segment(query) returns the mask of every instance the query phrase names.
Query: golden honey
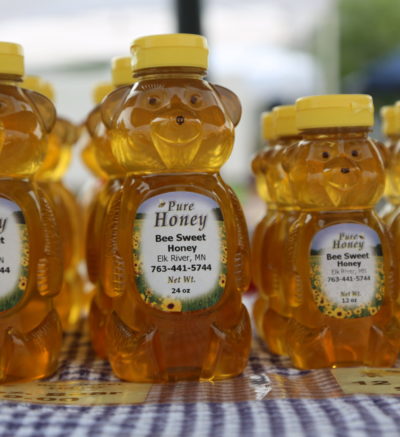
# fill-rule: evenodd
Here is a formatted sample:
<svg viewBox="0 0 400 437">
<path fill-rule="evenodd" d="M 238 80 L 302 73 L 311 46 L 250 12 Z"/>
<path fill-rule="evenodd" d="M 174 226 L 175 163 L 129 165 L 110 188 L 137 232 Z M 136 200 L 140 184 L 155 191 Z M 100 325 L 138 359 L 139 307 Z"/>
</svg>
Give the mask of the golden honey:
<svg viewBox="0 0 400 437">
<path fill-rule="evenodd" d="M 107 339 L 108 357 L 116 375 L 125 380 L 160 382 L 184 380 L 207 380 L 228 378 L 241 373 L 246 364 L 250 348 L 251 332 L 248 313 L 241 301 L 242 293 L 247 290 L 250 280 L 249 246 L 245 221 L 239 202 L 232 190 L 221 178 L 219 170 L 231 153 L 235 128 L 242 112 L 239 100 L 233 92 L 205 81 L 208 51 L 205 38 L 195 35 L 176 34 L 146 37 L 133 41 L 132 50 L 136 82 L 133 87 L 119 88 L 102 103 L 102 115 L 110 134 L 113 153 L 120 164 L 127 169 L 127 176 L 118 195 L 114 197 L 106 222 L 104 268 L 105 291 L 112 299 L 112 310 L 107 323 Z"/>
</svg>

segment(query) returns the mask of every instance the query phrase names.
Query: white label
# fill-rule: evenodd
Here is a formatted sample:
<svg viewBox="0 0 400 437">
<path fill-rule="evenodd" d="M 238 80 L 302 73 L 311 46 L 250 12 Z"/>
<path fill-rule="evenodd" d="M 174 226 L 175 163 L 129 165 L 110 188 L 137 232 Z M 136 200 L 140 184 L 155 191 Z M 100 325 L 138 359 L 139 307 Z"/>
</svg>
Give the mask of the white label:
<svg viewBox="0 0 400 437">
<path fill-rule="evenodd" d="M 144 301 L 154 307 L 164 311 L 192 311 L 207 308 L 216 304 L 219 300 L 225 288 L 227 263 L 227 251 L 224 221 L 221 211 L 217 203 L 209 197 L 192 192 L 176 191 L 154 196 L 141 204 L 135 217 L 133 240 L 133 258 L 137 289 Z"/>
<path fill-rule="evenodd" d="M 330 226 L 318 232 L 313 238 L 310 249 L 311 285 L 314 299 L 321 312 L 336 318 L 354 318 L 371 316 L 376 314 L 380 307 L 384 296 L 384 263 L 381 242 L 377 233 L 372 229 L 365 225 L 350 223 L 344 223 Z"/>
<path fill-rule="evenodd" d="M 24 215 L 18 205 L 4 198 L 0 198 L 0 302 L 0 311 L 8 310 L 14 306 L 19 302 L 23 295 L 27 285 L 29 260 L 29 244 L 27 230 L 25 223 Z"/>
</svg>

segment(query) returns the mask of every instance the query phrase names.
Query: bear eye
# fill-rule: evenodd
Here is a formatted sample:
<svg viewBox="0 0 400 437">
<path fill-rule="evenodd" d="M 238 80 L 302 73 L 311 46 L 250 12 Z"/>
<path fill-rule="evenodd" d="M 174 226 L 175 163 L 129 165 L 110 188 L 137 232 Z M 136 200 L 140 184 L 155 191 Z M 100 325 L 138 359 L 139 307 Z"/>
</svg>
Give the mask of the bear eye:
<svg viewBox="0 0 400 437">
<path fill-rule="evenodd" d="M 195 106 L 199 104 L 201 100 L 200 96 L 196 95 L 192 95 L 190 98 L 190 103 Z"/>
<path fill-rule="evenodd" d="M 359 154 L 358 150 L 352 150 L 351 155 L 354 157 L 358 157 L 359 155 Z"/>
<path fill-rule="evenodd" d="M 327 159 L 331 156 L 330 155 L 329 152 L 325 151 L 322 153 L 322 158 Z"/>
<path fill-rule="evenodd" d="M 159 98 L 155 96 L 150 96 L 148 99 L 148 101 L 149 105 L 154 106 L 158 104 L 159 102 Z"/>
</svg>

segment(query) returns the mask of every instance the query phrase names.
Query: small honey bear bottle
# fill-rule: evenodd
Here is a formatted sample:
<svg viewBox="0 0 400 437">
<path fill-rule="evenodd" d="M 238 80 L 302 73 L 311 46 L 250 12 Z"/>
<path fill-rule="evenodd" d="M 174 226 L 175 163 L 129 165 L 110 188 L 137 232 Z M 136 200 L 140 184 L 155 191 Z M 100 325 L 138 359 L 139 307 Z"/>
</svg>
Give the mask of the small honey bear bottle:
<svg viewBox="0 0 400 437">
<path fill-rule="evenodd" d="M 104 233 L 104 221 L 108 205 L 112 197 L 121 187 L 126 171 L 116 160 L 112 153 L 110 139 L 101 118 L 100 105 L 97 105 L 88 116 L 86 123 L 87 128 L 91 136 L 95 154 L 95 158 L 101 168 L 107 175 L 108 179 L 95 198 L 90 213 L 86 237 L 86 257 L 89 279 L 95 285 L 95 289 L 89 313 L 89 330 L 93 346 L 97 354 L 103 358 L 107 356 L 105 345 L 105 324 L 111 308 L 111 298 L 104 293 L 104 287 L 101 280 L 102 260 L 101 244 Z M 117 57 L 112 59 L 112 79 L 113 89 L 133 83 L 133 76 L 130 57 Z"/>
<path fill-rule="evenodd" d="M 292 317 L 289 324 L 286 342 L 289 354 L 295 366 L 304 369 L 315 368 L 364 365 L 373 366 L 392 366 L 396 360 L 400 338 L 400 327 L 394 315 L 394 300 L 396 292 L 393 280 L 393 257 L 388 232 L 373 208 L 383 193 L 385 178 L 383 163 L 375 143 L 367 136 L 373 123 L 373 108 L 372 97 L 365 95 L 327 95 L 301 98 L 296 102 L 297 124 L 303 136 L 287 164 L 290 181 L 296 189 L 297 201 L 301 208 L 300 216 L 292 227 L 289 238 L 291 263 L 297 279 L 296 299 L 292 303 Z"/>
<path fill-rule="evenodd" d="M 385 194 L 388 200 L 387 207 L 380 212 L 386 224 L 390 227 L 395 217 L 399 214 L 400 208 L 400 147 L 397 145 L 400 139 L 400 104 L 396 104 L 392 106 L 385 106 L 381 108 L 382 128 L 382 132 L 386 138 L 385 145 L 386 145 L 389 157 L 389 164 L 387 170 L 387 178 L 385 188 Z"/>
<path fill-rule="evenodd" d="M 284 167 L 284 162 L 288 157 L 289 150 L 297 144 L 300 138 L 296 125 L 296 114 L 294 105 L 287 105 L 274 108 L 276 143 L 274 147 L 274 152 L 270 157 L 269 171 L 265 176 L 269 188 L 272 193 L 276 203 L 276 211 L 273 219 L 263 235 L 261 244 L 260 257 L 252 262 L 259 263 L 261 272 L 260 289 L 261 297 L 268 303 L 268 307 L 263 314 L 258 314 L 259 320 L 256 320 L 256 325 L 261 327 L 263 337 L 267 343 L 271 351 L 277 354 L 286 354 L 285 341 L 286 330 L 291 313 L 290 303 L 294 292 L 294 279 L 291 268 L 287 261 L 286 245 L 290 227 L 298 217 L 299 211 L 289 179 Z"/>
<path fill-rule="evenodd" d="M 240 204 L 232 190 L 220 177 L 219 170 L 231 153 L 234 137 L 234 127 L 239 123 L 241 108 L 237 95 L 222 87 L 211 84 L 205 80 L 208 52 L 205 38 L 197 35 L 173 34 L 144 37 L 133 41 L 132 50 L 136 84 L 132 87 L 120 88 L 108 96 L 102 104 L 102 117 L 111 134 L 113 153 L 128 173 L 119 196 L 115 196 L 107 218 L 105 241 L 105 271 L 108 281 L 104 290 L 112 297 L 113 310 L 107 322 L 107 339 L 108 357 L 117 376 L 129 381 L 154 382 L 227 378 L 241 373 L 247 362 L 250 347 L 251 331 L 248 312 L 240 300 L 250 281 L 249 246 L 246 226 Z"/>
<path fill-rule="evenodd" d="M 268 188 L 266 175 L 271 161 L 271 157 L 274 153 L 274 146 L 276 142 L 274 114 L 271 112 L 264 112 L 261 116 L 261 135 L 265 146 L 253 159 L 251 165 L 255 179 L 257 192 L 260 197 L 266 204 L 266 213 L 262 220 L 257 224 L 252 237 L 252 279 L 260 293 L 261 281 L 261 275 L 263 267 L 262 262 L 255 261 L 261 259 L 261 255 L 262 243 L 264 234 L 273 221 L 276 213 L 276 202 L 273 198 L 274 192 Z M 263 332 L 262 325 L 263 315 L 266 311 L 268 306 L 268 300 L 259 294 L 256 299 L 253 306 L 253 313 L 256 329 L 259 336 L 263 338 Z"/>
<path fill-rule="evenodd" d="M 275 201 L 271 197 L 271 190 L 269 190 L 266 178 L 266 172 L 270 162 L 270 158 L 274 151 L 273 147 L 275 142 L 274 115 L 270 112 L 264 112 L 261 116 L 261 135 L 265 147 L 255 155 L 251 163 L 252 171 L 255 177 L 256 190 L 259 196 L 266 204 L 266 214 L 256 227 L 253 234 L 252 241 L 252 257 L 259 260 L 262 237 L 265 228 L 271 221 L 276 211 Z M 256 286 L 259 288 L 260 268 L 260 263 L 252 263 L 252 278 Z"/>
<path fill-rule="evenodd" d="M 81 212 L 74 195 L 63 185 L 62 178 L 69 166 L 72 155 L 72 147 L 77 139 L 77 129 L 72 123 L 58 116 L 56 122 L 48 138 L 48 145 L 45 159 L 35 175 L 35 179 L 46 194 L 53 207 L 60 232 L 63 251 L 64 271 L 64 282 L 61 291 L 54 299 L 55 307 L 60 317 L 64 331 L 72 328 L 79 320 L 81 315 L 83 295 L 83 282 L 77 270 L 78 265 L 82 258 L 81 243 L 82 238 L 81 227 Z M 26 76 L 20 87 L 35 91 L 45 96 L 50 100 L 54 101 L 54 89 L 50 83 L 37 76 Z"/>
<path fill-rule="evenodd" d="M 63 278 L 61 245 L 53 209 L 45 194 L 33 180 L 33 176 L 43 161 L 47 147 L 46 134 L 51 131 L 56 119 L 55 107 L 44 95 L 19 87 L 24 71 L 22 47 L 17 44 L 1 42 L 0 47 L 0 266 L 0 328 L 1 332 L 0 365 L 0 382 L 33 380 L 47 376 L 56 370 L 62 339 L 62 330 L 59 318 L 53 307 L 53 297 L 60 291 Z"/>
</svg>

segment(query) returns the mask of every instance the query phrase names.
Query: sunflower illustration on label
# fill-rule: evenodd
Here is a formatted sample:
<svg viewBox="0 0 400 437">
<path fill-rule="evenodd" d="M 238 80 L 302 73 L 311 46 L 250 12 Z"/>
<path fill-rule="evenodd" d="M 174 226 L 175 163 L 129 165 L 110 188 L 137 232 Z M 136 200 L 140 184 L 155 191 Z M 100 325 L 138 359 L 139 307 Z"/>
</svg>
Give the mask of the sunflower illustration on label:
<svg viewBox="0 0 400 437">
<path fill-rule="evenodd" d="M 373 316 L 378 312 L 383 300 L 385 289 L 385 280 L 383 268 L 383 253 L 380 239 L 377 233 L 369 227 L 364 225 L 351 223 L 343 223 L 330 226 L 318 232 L 314 237 L 311 243 L 309 259 L 311 286 L 314 300 L 320 311 L 329 316 L 337 318 L 355 318 Z"/>
<path fill-rule="evenodd" d="M 23 296 L 27 286 L 29 262 L 29 243 L 27 227 L 25 223 L 25 218 L 21 210 L 17 204 L 5 198 L 0 198 L 0 312 L 8 310 L 12 308 L 20 301 Z"/>
<path fill-rule="evenodd" d="M 225 289 L 227 269 L 227 253 L 226 232 L 222 213 L 218 205 L 213 199 L 197 193 L 185 191 L 173 191 L 152 197 L 143 202 L 137 210 L 134 225 L 132 247 L 136 286 L 141 298 L 148 304 L 160 310 L 170 312 L 181 312 L 201 310 L 215 305 L 220 299 Z"/>
</svg>

